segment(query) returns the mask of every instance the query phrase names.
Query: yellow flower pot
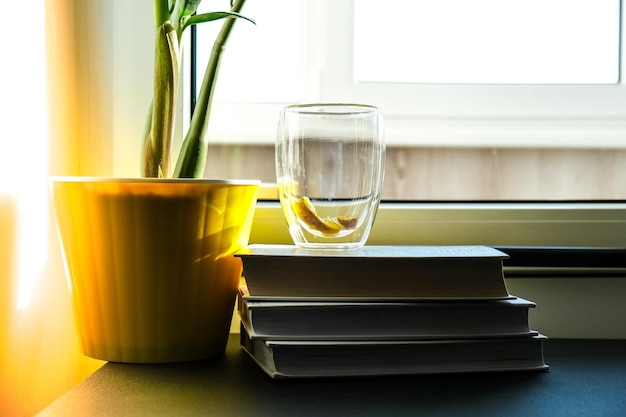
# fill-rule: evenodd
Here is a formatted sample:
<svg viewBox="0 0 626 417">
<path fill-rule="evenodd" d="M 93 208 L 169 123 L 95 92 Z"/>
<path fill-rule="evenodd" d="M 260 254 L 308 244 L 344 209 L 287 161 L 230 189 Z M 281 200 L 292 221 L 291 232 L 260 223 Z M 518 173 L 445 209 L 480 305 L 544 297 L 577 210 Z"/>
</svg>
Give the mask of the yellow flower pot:
<svg viewBox="0 0 626 417">
<path fill-rule="evenodd" d="M 167 179 L 119 179 L 72 177 L 51 179 L 51 191 L 82 351 L 86 356 L 109 361 L 135 363 L 158 363 L 188 361 L 218 356 L 224 352 L 230 327 L 236 292 L 242 268 L 240 260 L 232 254 L 247 244 L 252 222 L 259 184 L 254 181 L 226 181 Z"/>
</svg>

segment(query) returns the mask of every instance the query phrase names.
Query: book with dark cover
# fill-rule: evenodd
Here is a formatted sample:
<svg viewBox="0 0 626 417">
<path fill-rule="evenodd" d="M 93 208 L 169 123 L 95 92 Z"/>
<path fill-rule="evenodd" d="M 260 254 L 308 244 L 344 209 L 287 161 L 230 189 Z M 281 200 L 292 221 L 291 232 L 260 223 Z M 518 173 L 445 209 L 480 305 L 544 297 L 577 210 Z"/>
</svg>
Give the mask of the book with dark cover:
<svg viewBox="0 0 626 417">
<path fill-rule="evenodd" d="M 345 340 L 350 339 L 402 339 L 469 338 L 498 334 L 504 336 L 521 335 L 530 333 L 528 318 L 529 308 L 535 307 L 535 303 L 521 298 L 494 300 L 440 300 L 392 301 L 358 301 L 330 299 L 322 300 L 314 298 L 309 300 L 269 300 L 247 295 L 243 286 L 239 292 L 238 307 L 239 315 L 250 336 L 277 339 Z"/>
<path fill-rule="evenodd" d="M 432 340 L 424 341 L 343 341 L 275 340 L 249 337 L 242 326 L 241 341 L 242 347 L 259 366 L 272 378 L 303 378 L 427 374 L 508 371 L 544 371 L 549 369 L 544 360 L 543 353 L 543 343 L 546 338 L 540 334 L 524 337 Z"/>
<path fill-rule="evenodd" d="M 288 245 L 250 245 L 236 254 L 243 262 L 243 271 L 250 296 L 286 297 L 421 298 L 445 299 L 450 298 L 509 298 L 503 275 L 502 262 L 508 256 L 499 250 L 484 246 L 367 246 L 358 249 L 342 250 L 306 249 Z"/>
</svg>

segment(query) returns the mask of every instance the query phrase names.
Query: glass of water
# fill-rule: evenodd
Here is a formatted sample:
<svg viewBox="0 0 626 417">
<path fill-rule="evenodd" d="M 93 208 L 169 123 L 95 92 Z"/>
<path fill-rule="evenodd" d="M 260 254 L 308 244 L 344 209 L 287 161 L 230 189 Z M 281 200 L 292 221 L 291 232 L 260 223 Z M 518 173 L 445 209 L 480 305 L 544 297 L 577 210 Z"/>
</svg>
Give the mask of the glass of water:
<svg viewBox="0 0 626 417">
<path fill-rule="evenodd" d="M 380 201 L 384 173 L 385 147 L 382 113 L 377 107 L 355 104 L 305 104 L 289 106 L 281 110 L 276 143 L 276 166 L 279 195 L 293 241 L 298 247 L 319 248 L 356 248 L 364 245 L 370 233 Z"/>
</svg>

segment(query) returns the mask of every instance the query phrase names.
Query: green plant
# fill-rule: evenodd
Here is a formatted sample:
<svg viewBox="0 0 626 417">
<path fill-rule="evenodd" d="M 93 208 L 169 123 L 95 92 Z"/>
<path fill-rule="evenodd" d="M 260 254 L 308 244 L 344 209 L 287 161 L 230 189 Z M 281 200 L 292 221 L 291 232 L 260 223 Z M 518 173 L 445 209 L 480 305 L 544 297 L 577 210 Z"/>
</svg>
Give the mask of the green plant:
<svg viewBox="0 0 626 417">
<path fill-rule="evenodd" d="M 169 177 L 170 151 L 173 138 L 181 60 L 180 44 L 184 30 L 192 25 L 221 19 L 225 19 L 221 30 L 217 36 L 207 66 L 190 125 L 184 139 L 172 177 L 199 178 L 203 175 L 208 146 L 206 135 L 213 95 L 223 50 L 237 18 L 242 18 L 254 23 L 251 19 L 241 15 L 240 12 L 246 0 L 231 0 L 230 11 L 196 14 L 197 9 L 202 0 L 154 0 L 154 10 L 156 31 L 154 69 L 154 94 L 148 117 L 142 161 L 142 174 L 146 177 Z"/>
</svg>

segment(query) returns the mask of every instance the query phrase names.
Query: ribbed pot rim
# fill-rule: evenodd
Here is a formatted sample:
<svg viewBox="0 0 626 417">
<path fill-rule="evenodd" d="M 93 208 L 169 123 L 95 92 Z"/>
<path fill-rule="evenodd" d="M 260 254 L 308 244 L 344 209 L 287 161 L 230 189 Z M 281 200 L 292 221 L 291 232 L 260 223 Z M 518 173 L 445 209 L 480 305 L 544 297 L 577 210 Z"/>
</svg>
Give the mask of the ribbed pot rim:
<svg viewBox="0 0 626 417">
<path fill-rule="evenodd" d="M 82 183 L 89 182 L 133 183 L 161 183 L 174 184 L 178 183 L 185 184 L 202 184 L 245 185 L 261 185 L 261 180 L 233 179 L 207 179 L 185 178 L 170 178 L 120 177 L 108 177 L 86 176 L 53 176 L 48 178 L 50 182 L 78 182 Z"/>
</svg>

